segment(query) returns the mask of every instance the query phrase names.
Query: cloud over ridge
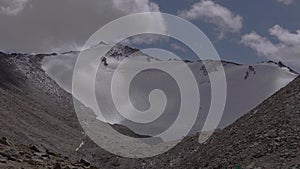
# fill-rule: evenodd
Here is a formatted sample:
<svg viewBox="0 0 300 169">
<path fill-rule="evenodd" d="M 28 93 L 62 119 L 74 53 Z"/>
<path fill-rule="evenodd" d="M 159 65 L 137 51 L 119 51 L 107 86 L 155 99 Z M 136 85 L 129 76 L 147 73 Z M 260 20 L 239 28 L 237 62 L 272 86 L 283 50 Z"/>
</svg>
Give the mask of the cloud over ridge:
<svg viewBox="0 0 300 169">
<path fill-rule="evenodd" d="M 271 41 L 267 38 L 261 36 L 255 32 L 252 32 L 248 34 L 242 36 L 241 40 L 241 44 L 242 44 L 251 49 L 255 51 L 258 55 L 270 60 L 278 61 L 282 61 L 290 66 L 294 67 L 298 69 L 300 68 L 300 61 L 299 63 L 300 57 L 300 29 L 296 30 L 295 34 L 289 31 L 290 30 L 285 29 L 279 25 L 275 25 L 268 30 L 269 34 L 276 38 L 278 40 L 278 44 Z"/>
<path fill-rule="evenodd" d="M 181 17 L 190 20 L 195 20 L 199 19 L 217 26 L 220 33 L 220 38 L 221 38 L 227 33 L 236 33 L 240 31 L 243 25 L 242 22 L 243 22 L 243 18 L 239 15 L 235 14 L 225 7 L 222 6 L 212 1 L 208 0 L 203 0 L 199 2 L 192 5 L 189 10 L 180 11 L 178 14 Z"/>
</svg>

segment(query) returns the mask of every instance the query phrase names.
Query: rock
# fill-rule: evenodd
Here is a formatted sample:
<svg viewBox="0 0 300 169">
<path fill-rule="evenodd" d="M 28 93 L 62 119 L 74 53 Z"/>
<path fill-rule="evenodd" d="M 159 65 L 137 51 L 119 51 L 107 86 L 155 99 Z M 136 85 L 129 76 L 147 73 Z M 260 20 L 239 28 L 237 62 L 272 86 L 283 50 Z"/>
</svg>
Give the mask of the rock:
<svg viewBox="0 0 300 169">
<path fill-rule="evenodd" d="M 73 169 L 74 167 L 70 165 L 66 165 L 68 166 L 64 167 L 64 169 Z"/>
<path fill-rule="evenodd" d="M 40 165 L 44 163 L 44 161 L 39 159 L 32 159 L 28 160 L 24 160 L 27 162 L 32 165 Z"/>
<path fill-rule="evenodd" d="M 5 159 L 0 158 L 0 163 L 7 163 L 7 160 Z"/>
<path fill-rule="evenodd" d="M 27 153 L 23 151 L 19 151 L 20 156 L 21 155 L 23 155 L 27 154 Z"/>
<path fill-rule="evenodd" d="M 39 157 L 39 159 L 45 160 L 46 159 L 50 159 L 50 156 L 48 154 L 42 153 L 34 153 L 35 156 Z"/>
<path fill-rule="evenodd" d="M 54 167 L 52 168 L 55 169 L 62 169 L 61 165 L 59 163 L 55 163 Z"/>
<path fill-rule="evenodd" d="M 33 145 L 29 147 L 30 149 L 36 152 L 45 152 L 43 150 L 35 145 Z"/>
<path fill-rule="evenodd" d="M 59 155 L 55 153 L 50 151 L 51 150 L 46 150 L 46 153 L 51 156 L 57 156 Z"/>
<path fill-rule="evenodd" d="M 254 163 L 253 162 L 247 166 L 246 169 L 250 169 L 254 168 Z"/>
<path fill-rule="evenodd" d="M 90 166 L 90 164 L 87 160 L 81 159 L 80 162 L 81 163 L 85 166 Z"/>
<path fill-rule="evenodd" d="M 6 158 L 10 161 L 19 161 L 14 157 L 9 156 L 9 157 Z"/>
<path fill-rule="evenodd" d="M 26 153 L 25 158 L 30 159 L 31 159 L 33 158 L 29 155 L 27 154 Z"/>
<path fill-rule="evenodd" d="M 8 142 L 7 138 L 3 137 L 0 139 L 0 144 L 7 145 L 5 146 L 10 146 L 12 144 Z"/>
<path fill-rule="evenodd" d="M 12 161 L 16 161 L 16 159 L 20 157 L 19 152 L 16 150 L 12 148 L 8 148 L 10 149 L 7 149 L 2 152 L 0 152 L 0 156 L 1 154 L 2 156 L 7 158 L 7 159 Z"/>
</svg>

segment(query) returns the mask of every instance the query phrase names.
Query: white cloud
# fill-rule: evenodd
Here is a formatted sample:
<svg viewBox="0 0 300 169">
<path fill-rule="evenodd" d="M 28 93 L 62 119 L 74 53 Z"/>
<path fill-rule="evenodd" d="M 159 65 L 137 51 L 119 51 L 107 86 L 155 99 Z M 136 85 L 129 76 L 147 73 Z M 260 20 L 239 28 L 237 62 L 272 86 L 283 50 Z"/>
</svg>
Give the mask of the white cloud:
<svg viewBox="0 0 300 169">
<path fill-rule="evenodd" d="M 276 25 L 269 29 L 269 31 L 270 35 L 274 36 L 279 42 L 278 43 L 274 43 L 265 37 L 263 37 L 254 32 L 242 36 L 241 41 L 242 44 L 252 49 L 257 52 L 258 55 L 266 58 L 267 59 L 277 61 L 281 61 L 298 70 L 299 72 L 300 68 L 300 30 L 297 30 L 296 33 L 292 33 L 286 29 L 285 29 L 278 25 Z"/>
<path fill-rule="evenodd" d="M 286 5 L 289 5 L 293 3 L 295 1 L 293 0 L 277 0 L 277 2 L 282 3 Z"/>
<path fill-rule="evenodd" d="M 285 44 L 290 45 L 300 45 L 300 30 L 297 30 L 295 34 L 290 32 L 286 29 L 285 29 L 278 25 L 276 25 L 269 29 L 269 33 Z"/>
<path fill-rule="evenodd" d="M 271 57 L 275 57 L 274 53 L 277 53 L 279 48 L 279 46 L 275 45 L 270 41 L 267 38 L 263 37 L 262 37 L 255 32 L 252 32 L 252 33 L 242 36 L 241 43 L 250 48 L 255 50 L 260 56 L 270 57 L 270 59 L 275 59 Z M 276 60 L 278 60 L 277 58 Z"/>
<path fill-rule="evenodd" d="M 12 15 L 16 15 L 20 13 L 20 12 L 24 10 L 24 9 L 27 5 L 30 0 L 2 0 L 2 2 L 0 2 L 0 14 L 3 13 L 1 14 Z"/>
<path fill-rule="evenodd" d="M 117 9 L 125 13 L 126 14 L 131 14 L 143 12 L 160 12 L 159 6 L 155 3 L 150 1 L 151 0 L 112 0 L 113 6 Z M 145 24 L 149 25 L 149 29 L 153 29 L 153 27 L 161 32 L 166 33 L 167 31 L 166 25 L 163 17 L 161 15 L 157 17 L 148 16 L 150 17 L 143 21 L 137 21 L 137 24 Z M 153 36 L 149 34 L 148 35 L 138 36 L 134 38 L 132 38 L 125 43 L 129 44 L 150 44 L 154 43 L 163 39 L 162 36 Z"/>
<path fill-rule="evenodd" d="M 187 50 L 183 47 L 175 43 L 173 43 L 169 45 L 174 49 L 182 52 L 186 52 Z"/>
<path fill-rule="evenodd" d="M 131 13 L 146 12 L 160 12 L 159 10 L 159 6 L 155 3 L 148 0 L 112 0 L 114 7 L 120 10 L 129 14 Z"/>
<path fill-rule="evenodd" d="M 227 33 L 235 33 L 239 32 L 242 27 L 242 24 L 243 18 L 239 15 L 233 13 L 228 9 L 212 1 L 208 0 L 203 0 L 199 2 L 192 5 L 190 9 L 187 11 L 180 11 L 178 15 L 183 18 L 190 20 L 194 20 L 199 19 L 203 20 L 206 22 L 213 24 L 217 26 L 220 33 L 220 38 L 221 38 Z"/>
</svg>

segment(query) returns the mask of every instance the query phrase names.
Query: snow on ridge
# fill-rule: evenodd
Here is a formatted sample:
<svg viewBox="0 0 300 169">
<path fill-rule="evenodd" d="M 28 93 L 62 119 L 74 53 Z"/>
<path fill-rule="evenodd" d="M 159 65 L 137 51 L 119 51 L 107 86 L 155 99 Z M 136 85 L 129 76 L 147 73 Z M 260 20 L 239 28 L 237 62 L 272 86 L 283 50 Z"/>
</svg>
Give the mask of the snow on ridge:
<svg viewBox="0 0 300 169">
<path fill-rule="evenodd" d="M 248 112 L 277 91 L 286 85 L 299 75 L 284 66 L 269 62 L 254 64 L 238 64 L 233 62 L 223 61 L 204 60 L 202 61 L 186 62 L 194 74 L 201 92 L 203 98 L 201 98 L 201 106 L 200 115 L 192 132 L 200 131 L 203 124 L 210 105 L 210 87 L 209 74 L 215 72 L 219 71 L 218 67 L 223 66 L 226 73 L 228 96 L 224 114 L 219 127 L 222 128 L 227 126 L 243 115 Z M 105 86 L 110 85 L 109 81 L 118 65 L 123 58 L 129 58 L 131 63 L 130 64 L 138 63 L 151 64 L 159 64 L 172 67 L 179 70 L 179 60 L 161 61 L 157 60 L 153 57 L 149 59 L 148 55 L 141 53 L 139 50 L 123 46 L 117 46 L 106 54 L 108 65 L 106 66 L 100 66 L 101 79 L 99 81 L 97 86 Z M 66 84 L 71 89 L 71 82 L 65 82 L 66 78 L 64 77 L 72 77 L 72 67 L 74 63 L 69 60 L 73 57 L 77 58 L 78 52 L 69 53 L 58 55 L 48 59 L 48 63 L 44 63 L 43 67 L 47 67 L 47 73 L 54 79 L 62 84 Z M 111 122 L 126 125 L 136 133 L 143 135 L 151 135 L 156 132 L 156 130 L 163 128 L 166 123 L 168 125 L 168 119 L 173 119 L 173 116 L 177 115 L 170 112 L 170 118 L 166 118 L 167 121 L 159 122 L 152 129 L 151 127 L 147 129 L 129 123 L 118 117 L 116 117 L 117 121 Z M 165 77 L 156 71 L 147 71 L 149 78 Z M 117 113 L 109 104 L 104 109 L 113 113 Z M 51 67 L 46 65 L 55 65 L 54 69 L 62 69 L 56 73 L 51 72 Z M 180 100 L 174 97 L 170 102 L 176 105 Z M 67 58 L 69 64 L 67 65 L 59 59 Z M 137 93 L 144 93 L 143 88 L 139 88 Z M 152 84 L 151 80 L 144 83 Z M 85 104 L 86 101 L 78 99 Z M 109 95 L 109 92 L 101 96 Z M 136 53 L 132 56 L 130 55 Z M 61 87 L 66 88 L 66 86 Z"/>
</svg>

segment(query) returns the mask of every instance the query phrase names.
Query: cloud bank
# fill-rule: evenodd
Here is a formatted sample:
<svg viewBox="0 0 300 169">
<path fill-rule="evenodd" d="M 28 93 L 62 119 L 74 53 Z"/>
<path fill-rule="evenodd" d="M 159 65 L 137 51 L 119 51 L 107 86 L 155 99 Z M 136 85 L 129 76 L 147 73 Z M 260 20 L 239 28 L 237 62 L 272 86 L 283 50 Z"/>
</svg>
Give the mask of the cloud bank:
<svg viewBox="0 0 300 169">
<path fill-rule="evenodd" d="M 293 3 L 295 1 L 293 0 L 277 0 L 277 2 L 282 3 L 285 5 L 289 5 Z"/>
<path fill-rule="evenodd" d="M 30 1 L 31 0 L 2 0 L 2 2 L 0 2 L 0 14 L 11 15 L 17 15 L 22 11 L 23 11 Z"/>
<path fill-rule="evenodd" d="M 199 2 L 192 5 L 189 10 L 180 11 L 178 14 L 181 17 L 190 20 L 195 20 L 199 19 L 212 24 L 218 27 L 219 35 L 220 38 L 224 38 L 222 37 L 227 33 L 236 33 L 240 31 L 242 27 L 242 23 L 243 19 L 240 15 L 235 14 L 228 9 L 212 1 L 208 0 L 203 0 Z"/>
<path fill-rule="evenodd" d="M 160 12 L 159 6 L 155 3 L 150 1 L 151 0 L 112 0 L 113 6 L 118 10 L 124 12 L 124 15 L 137 13 L 144 12 Z M 147 34 L 149 35 L 144 34 L 146 35 L 138 36 L 134 37 L 130 39 L 127 39 L 124 43 L 125 45 L 129 45 L 136 44 L 134 45 L 147 44 L 151 44 L 164 39 L 162 36 L 153 35 Z M 157 30 L 159 30 L 164 33 L 167 33 L 167 28 L 163 17 L 161 15 L 157 17 L 153 17 L 149 16 L 145 21 L 137 21 L 136 25 L 137 24 L 145 24 L 149 25 L 149 31 L 153 28 Z"/>
<path fill-rule="evenodd" d="M 250 48 L 255 51 L 258 55 L 270 60 L 277 61 L 281 61 L 298 70 L 299 72 L 300 68 L 300 29 L 293 33 L 289 30 L 285 29 L 279 25 L 275 25 L 268 30 L 270 35 L 274 36 L 278 41 L 278 43 L 274 43 L 265 37 L 260 36 L 260 35 L 255 32 L 252 32 L 241 37 L 241 43 L 242 44 Z"/>
<path fill-rule="evenodd" d="M 67 51 L 76 49 L 84 44 L 86 41 L 93 33 L 106 24 L 122 16 L 139 12 L 159 12 L 159 6 L 155 3 L 148 0 L 64 0 L 0 0 L 0 19 L 1 23 L 0 40 L 0 50 L 7 52 L 45 53 L 61 51 Z M 161 17 L 151 17 L 143 22 L 144 25 L 146 23 L 165 32 L 166 29 L 163 18 Z M 140 41 L 143 39 L 136 39 L 132 42 L 136 43 L 154 42 L 155 38 L 151 37 L 143 41 Z"/>
</svg>

